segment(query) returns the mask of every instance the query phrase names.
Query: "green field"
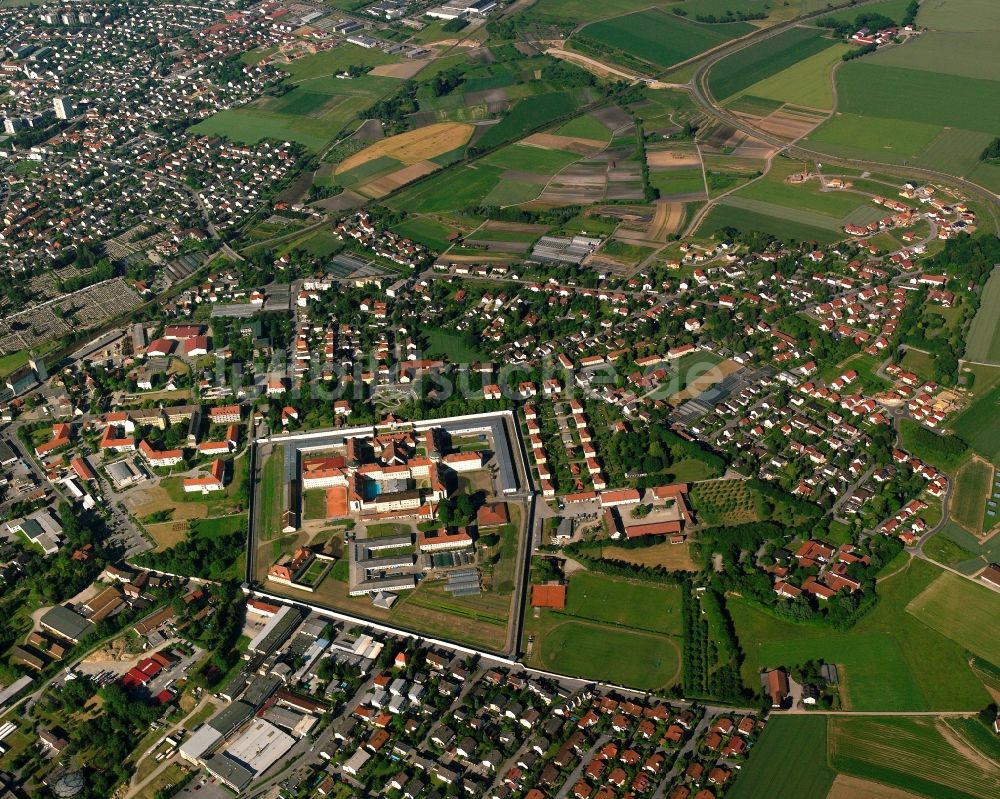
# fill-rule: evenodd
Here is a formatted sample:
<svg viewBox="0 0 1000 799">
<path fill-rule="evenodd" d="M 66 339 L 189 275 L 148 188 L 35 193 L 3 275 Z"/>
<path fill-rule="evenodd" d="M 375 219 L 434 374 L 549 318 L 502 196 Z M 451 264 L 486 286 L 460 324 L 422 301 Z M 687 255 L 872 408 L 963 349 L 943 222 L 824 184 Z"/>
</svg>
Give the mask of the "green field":
<svg viewBox="0 0 1000 799">
<path fill-rule="evenodd" d="M 546 669 L 646 690 L 662 689 L 674 683 L 680 672 L 680 661 L 678 648 L 671 640 L 654 634 L 623 630 L 577 621 L 565 621 L 547 632 L 540 643 L 540 659 Z M 612 653 L 623 653 L 619 657 Z"/>
<path fill-rule="evenodd" d="M 954 33 L 932 31 L 924 34 L 902 47 L 884 48 L 871 58 L 872 63 L 884 66 L 908 68 L 955 76 L 961 78 L 974 78 L 997 81 L 998 75 L 994 59 L 998 42 L 997 32 L 985 31 Z"/>
<path fill-rule="evenodd" d="M 1000 799 L 1000 781 L 997 777 L 996 765 L 971 748 L 962 735 L 962 728 L 947 719 L 912 717 L 856 717 L 831 717 L 828 728 L 829 762 L 838 771 L 893 786 L 933 799 Z"/>
<path fill-rule="evenodd" d="M 981 299 L 980 306 L 969 329 L 966 341 L 965 359 L 977 362 L 1000 364 L 1000 270 L 994 270 L 986 282 Z"/>
<path fill-rule="evenodd" d="M 506 169 L 523 171 L 543 175 L 552 174 L 558 171 L 580 159 L 578 154 L 556 149 L 546 149 L 523 144 L 515 144 L 500 149 L 483 158 L 482 162 Z"/>
<path fill-rule="evenodd" d="M 573 36 L 605 48 L 612 48 L 606 55 L 613 61 L 619 51 L 659 68 L 668 68 L 722 43 L 752 31 L 753 27 L 745 23 L 702 24 L 656 8 L 607 19 L 589 25 Z"/>
<path fill-rule="evenodd" d="M 976 533 L 982 532 L 985 503 L 991 492 L 993 467 L 981 459 L 972 459 L 961 468 L 956 476 L 956 488 L 950 509 L 951 515 L 956 521 Z"/>
<path fill-rule="evenodd" d="M 969 667 L 965 648 L 904 609 L 943 573 L 938 567 L 915 558 L 900 572 L 878 583 L 879 603 L 850 630 L 844 631 L 783 621 L 742 601 L 729 602 L 739 638 L 747 655 L 742 669 L 746 683 L 757 688 L 759 668 L 779 665 L 790 666 L 820 657 L 840 667 L 842 701 L 846 709 L 862 711 L 938 710 L 976 710 L 988 701 L 984 688 Z"/>
<path fill-rule="evenodd" d="M 655 586 L 645 583 L 628 582 L 597 573 L 577 572 L 571 577 L 568 588 L 566 613 L 577 618 L 670 635 L 682 635 L 683 625 L 680 609 L 681 600 L 679 588 Z"/>
<path fill-rule="evenodd" d="M 280 530 L 282 507 L 282 483 L 284 452 L 284 448 L 279 446 L 274 449 L 262 467 L 258 498 L 259 504 L 257 538 L 262 541 L 270 540 L 278 535 Z"/>
<path fill-rule="evenodd" d="M 555 134 L 567 136 L 572 136 L 604 141 L 611 141 L 611 131 L 602 123 L 590 115 L 583 115 L 570 120 L 556 129 Z"/>
<path fill-rule="evenodd" d="M 533 130 L 572 112 L 578 105 L 577 99 L 569 92 L 551 92 L 522 99 L 496 124 L 489 127 L 484 135 L 475 141 L 475 146 L 481 150 L 490 148 L 520 138 Z"/>
<path fill-rule="evenodd" d="M 701 167 L 686 167 L 670 170 L 651 172 L 649 178 L 651 185 L 659 190 L 661 198 L 668 198 L 672 196 L 678 196 L 698 194 L 704 197 L 705 191 L 705 179 Z"/>
<path fill-rule="evenodd" d="M 541 193 L 544 187 L 544 182 L 532 182 L 521 180 L 504 179 L 483 198 L 484 205 L 493 205 L 502 207 L 524 203 L 536 199 Z"/>
<path fill-rule="evenodd" d="M 390 207 L 414 213 L 428 213 L 455 210 L 479 203 L 500 181 L 501 169 L 482 163 L 452 169 L 427 179 L 394 196 L 388 203 Z"/>
<path fill-rule="evenodd" d="M 748 95 L 813 108 L 826 110 L 832 108 L 834 103 L 833 90 L 832 68 L 841 61 L 841 56 L 850 50 L 849 45 L 838 43 L 808 57 L 780 72 L 751 85 L 747 90 Z"/>
<path fill-rule="evenodd" d="M 266 138 L 294 141 L 313 151 L 320 150 L 347 126 L 358 124 L 358 114 L 395 89 L 402 83 L 398 79 L 366 75 L 348 80 L 336 79 L 335 75 L 350 65 L 373 66 L 396 62 L 398 58 L 386 55 L 379 49 L 366 49 L 346 43 L 332 49 L 298 59 L 281 67 L 291 75 L 284 85 L 295 84 L 291 91 L 279 97 L 265 97 L 245 106 L 220 112 L 195 125 L 192 129 L 195 133 L 224 136 L 235 141 L 254 143 Z"/>
<path fill-rule="evenodd" d="M 746 48 L 724 58 L 711 67 L 709 74 L 709 87 L 716 99 L 725 99 L 807 60 L 830 47 L 833 41 L 825 37 L 825 32 L 814 28 L 792 28 L 782 33 Z"/>
<path fill-rule="evenodd" d="M 993 0 L 932 0 L 922 4 L 917 21 L 936 30 L 966 32 L 976 32 L 983 31 L 1000 32 L 1000 6 Z"/>
<path fill-rule="evenodd" d="M 995 663 L 1000 663 L 1000 639 L 996 634 L 997 620 L 1000 616 L 1000 595 L 985 586 L 946 571 L 940 575 L 930 586 L 907 605 L 905 610 L 929 626 L 975 654 Z"/>
<path fill-rule="evenodd" d="M 439 253 L 447 249 L 450 244 L 448 237 L 458 231 L 437 220 L 426 217 L 410 217 L 392 228 L 398 234 L 424 244 Z"/>
<path fill-rule="evenodd" d="M 838 112 L 833 117 L 810 134 L 805 140 L 834 155 L 866 157 L 887 161 L 903 162 L 916 156 L 933 141 L 940 131 L 940 126 L 918 121 L 903 121 L 875 113 L 871 116 Z"/>
<path fill-rule="evenodd" d="M 782 164 L 780 170 L 776 165 L 768 175 L 738 190 L 733 197 L 748 199 L 796 210 L 806 211 L 829 218 L 834 228 L 840 228 L 845 221 L 864 211 L 870 212 L 871 220 L 876 219 L 883 213 L 873 204 L 866 202 L 866 198 L 852 192 L 842 191 L 821 191 L 819 181 L 812 181 L 802 184 L 789 184 L 784 181 L 785 174 L 796 170 L 800 165 L 793 163 Z M 819 222 L 818 216 L 815 220 L 807 220 L 815 224 Z"/>
<path fill-rule="evenodd" d="M 424 327 L 421 331 L 427 339 L 426 357 L 431 358 L 447 357 L 452 363 L 470 363 L 483 360 L 485 356 L 478 348 L 475 341 L 468 334 L 436 328 Z"/>
<path fill-rule="evenodd" d="M 1000 462 L 1000 385 L 996 385 L 981 394 L 962 412 L 957 416 L 952 424 L 953 432 L 968 443 L 974 450 L 995 463 Z"/>
<path fill-rule="evenodd" d="M 957 80 L 952 76 L 917 69 L 883 66 L 860 58 L 844 65 L 837 73 L 839 112 L 868 115 L 985 132 L 994 135 L 1000 128 L 1000 81 L 969 78 Z"/>
<path fill-rule="evenodd" d="M 771 718 L 747 765 L 741 769 L 734 785 L 727 795 L 731 799 L 769 799 L 786 796 L 798 799 L 825 799 L 836 775 L 827 762 L 827 719 L 819 716 L 779 716 Z"/>
<path fill-rule="evenodd" d="M 820 244 L 830 244 L 842 238 L 828 226 L 819 226 L 791 219 L 791 214 L 775 206 L 770 206 L 770 213 L 762 212 L 758 207 L 753 209 L 730 203 L 731 197 L 727 197 L 708 213 L 697 231 L 699 236 L 710 236 L 725 227 L 731 227 L 744 231 L 757 231 L 769 234 L 783 240 L 792 239 L 803 242 L 814 241 Z"/>
</svg>

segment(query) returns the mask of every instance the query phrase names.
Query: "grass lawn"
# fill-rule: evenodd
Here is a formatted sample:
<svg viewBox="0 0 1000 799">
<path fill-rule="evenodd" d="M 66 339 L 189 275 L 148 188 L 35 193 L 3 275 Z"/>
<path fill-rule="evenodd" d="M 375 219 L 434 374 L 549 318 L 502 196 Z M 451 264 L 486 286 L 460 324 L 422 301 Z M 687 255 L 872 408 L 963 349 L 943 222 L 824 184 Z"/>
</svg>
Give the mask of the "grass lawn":
<svg viewBox="0 0 1000 799">
<path fill-rule="evenodd" d="M 469 363 L 476 361 L 483 360 L 484 356 L 473 339 L 468 334 L 437 328 L 424 328 L 423 332 L 428 342 L 425 354 L 427 358 L 438 358 L 446 356 L 453 363 Z"/>
<path fill-rule="evenodd" d="M 836 775 L 827 762 L 827 719 L 819 716 L 779 716 L 771 718 L 748 763 L 740 770 L 735 783 L 727 795 L 731 799 L 770 799 L 777 796 L 793 796 L 797 799 L 825 799 Z"/>
<path fill-rule="evenodd" d="M 801 209 L 832 218 L 838 226 L 846 218 L 854 214 L 859 207 L 869 208 L 873 214 L 878 214 L 878 209 L 858 195 L 850 192 L 832 191 L 822 192 L 818 181 L 811 181 L 801 184 L 790 184 L 785 182 L 786 176 L 801 169 L 801 162 L 782 160 L 773 166 L 768 175 L 740 189 L 735 196 L 759 201 L 791 209 Z"/>
<path fill-rule="evenodd" d="M 674 683 L 680 675 L 679 649 L 670 639 L 647 633 L 628 631 L 577 621 L 566 621 L 547 632 L 537 645 L 541 648 L 540 659 L 547 669 L 646 690 L 662 689 Z"/>
<path fill-rule="evenodd" d="M 963 562 L 977 558 L 977 552 L 966 548 L 949 535 L 944 529 L 934 535 L 923 544 L 923 553 L 937 562 L 954 568 Z"/>
<path fill-rule="evenodd" d="M 842 699 L 847 710 L 976 710 L 988 701 L 986 692 L 968 665 L 965 648 L 906 611 L 907 605 L 943 573 L 939 568 L 921 560 L 911 560 L 904 570 L 878 584 L 879 603 L 849 631 L 835 631 L 824 627 L 788 623 L 735 598 L 729 604 L 739 637 L 747 656 L 742 669 L 746 683 L 757 688 L 760 667 L 800 664 L 807 659 L 822 658 L 840 667 Z"/>
<path fill-rule="evenodd" d="M 245 514 L 230 515 L 218 517 L 201 519 L 192 523 L 193 532 L 207 538 L 218 538 L 237 531 L 246 531 L 247 525 L 247 515 Z"/>
<path fill-rule="evenodd" d="M 987 761 L 964 740 L 959 728 L 952 726 L 944 719 L 910 717 L 831 717 L 828 728 L 829 761 L 837 771 L 872 780 L 935 799 L 997 799 L 1000 795 L 995 762 Z"/>
<path fill-rule="evenodd" d="M 672 635 L 682 635 L 683 625 L 680 608 L 681 602 L 680 588 L 627 581 L 598 573 L 576 572 L 570 579 L 568 588 L 566 613 L 577 618 Z"/>
<path fill-rule="evenodd" d="M 995 663 L 1000 663 L 1000 640 L 996 635 L 996 621 L 1000 616 L 1000 595 L 984 586 L 949 572 L 943 572 L 929 587 L 906 606 L 906 611 L 975 654 Z"/>
<path fill-rule="evenodd" d="M 303 501 L 304 517 L 309 520 L 316 519 L 322 519 L 326 517 L 326 493 L 325 489 L 314 489 L 304 491 L 302 495 Z"/>
<path fill-rule="evenodd" d="M 987 498 L 990 496 L 994 470 L 992 466 L 983 460 L 976 458 L 970 460 L 961 468 L 956 476 L 956 489 L 950 510 L 952 518 L 975 533 L 982 533 Z"/>
<path fill-rule="evenodd" d="M 28 356 L 27 350 L 19 350 L 19 351 L 0 357 L 0 377 L 5 377 L 20 368 L 27 364 Z"/>
<path fill-rule="evenodd" d="M 932 380 L 934 375 L 934 360 L 929 354 L 909 347 L 905 352 L 900 364 L 903 368 L 916 374 L 924 380 Z"/>
<path fill-rule="evenodd" d="M 283 487 L 282 483 L 284 463 L 284 450 L 283 446 L 276 446 L 264 464 L 261 474 L 258 498 L 259 502 L 258 517 L 260 526 L 257 532 L 258 539 L 265 541 L 275 537 L 279 533 L 281 520 L 283 495 Z"/>
</svg>

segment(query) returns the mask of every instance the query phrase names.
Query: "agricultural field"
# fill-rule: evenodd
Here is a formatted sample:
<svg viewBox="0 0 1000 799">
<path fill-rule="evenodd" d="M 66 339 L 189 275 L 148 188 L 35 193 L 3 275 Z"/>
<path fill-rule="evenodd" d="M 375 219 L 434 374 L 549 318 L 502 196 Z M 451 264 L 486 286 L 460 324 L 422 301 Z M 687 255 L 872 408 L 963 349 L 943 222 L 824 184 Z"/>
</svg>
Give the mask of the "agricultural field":
<svg viewBox="0 0 1000 799">
<path fill-rule="evenodd" d="M 437 123 L 380 140 L 343 160 L 335 170 L 336 181 L 341 185 L 356 189 L 369 196 L 378 196 L 405 184 L 407 177 L 415 178 L 433 171 L 440 166 L 432 160 L 463 147 L 474 133 L 472 125 L 456 123 Z"/>
<path fill-rule="evenodd" d="M 254 143 L 266 138 L 298 142 L 311 151 L 318 152 L 344 129 L 359 124 L 358 114 L 400 85 L 397 79 L 365 75 L 348 81 L 325 77 L 310 80 L 308 89 L 298 87 L 282 97 L 265 97 L 244 106 L 219 112 L 194 126 L 191 131 L 207 135 L 222 135 L 235 141 Z"/>
<path fill-rule="evenodd" d="M 522 99 L 496 124 L 489 127 L 486 132 L 474 143 L 479 150 L 488 149 L 518 139 L 533 130 L 569 114 L 577 107 L 579 98 L 568 92 L 551 92 Z"/>
<path fill-rule="evenodd" d="M 992 0 L 929 0 L 921 6 L 918 18 L 918 22 L 935 30 L 961 32 L 972 32 L 981 31 L 1000 32 L 1000 7 Z"/>
<path fill-rule="evenodd" d="M 745 23 L 702 24 L 658 8 L 654 8 L 603 20 L 586 26 L 570 39 L 570 46 L 580 45 L 586 53 L 596 46 L 606 58 L 626 66 L 638 66 L 656 70 L 666 69 L 727 41 L 752 31 L 753 27 Z"/>
<path fill-rule="evenodd" d="M 841 62 L 842 55 L 850 50 L 850 45 L 837 43 L 783 70 L 752 85 L 745 91 L 748 95 L 801 106 L 826 110 L 832 109 L 834 104 L 832 71 L 835 65 Z"/>
<path fill-rule="evenodd" d="M 824 31 L 813 28 L 792 28 L 787 31 L 729 55 L 712 66 L 709 73 L 709 87 L 716 99 L 723 100 L 746 90 L 750 94 L 760 94 L 750 88 L 802 63 L 832 46 L 833 42 Z"/>
<path fill-rule="evenodd" d="M 973 458 L 964 464 L 955 476 L 956 487 L 950 510 L 951 515 L 954 520 L 974 533 L 982 533 L 986 502 L 991 493 L 994 470 L 990 464 L 979 458 Z"/>
<path fill-rule="evenodd" d="M 968 332 L 966 343 L 965 359 L 976 362 L 1000 364 L 1000 270 L 994 270 L 988 279 L 984 288 L 979 308 Z"/>
<path fill-rule="evenodd" d="M 940 567 L 912 558 L 897 570 L 893 569 L 878 583 L 879 603 L 850 630 L 840 631 L 783 621 L 740 600 L 729 604 L 746 656 L 743 666 L 744 681 L 756 688 L 760 668 L 781 665 L 792 665 L 819 658 L 838 665 L 843 708 L 858 711 L 977 710 L 989 701 L 985 688 L 969 666 L 965 647 L 906 611 L 907 606 L 942 574 Z"/>
<path fill-rule="evenodd" d="M 444 252 L 450 244 L 449 237 L 460 231 L 437 219 L 424 216 L 411 216 L 391 229 L 398 234 L 424 244 L 439 253 Z"/>
<path fill-rule="evenodd" d="M 838 771 L 892 786 L 933 799 L 997 799 L 1000 795 L 996 763 L 988 759 L 963 736 L 964 730 L 956 720 L 940 718 L 904 717 L 847 717 L 830 717 L 828 730 L 829 762 Z"/>
<path fill-rule="evenodd" d="M 708 237 L 727 227 L 734 228 L 745 231 L 757 231 L 767 233 L 783 240 L 791 239 L 803 242 L 814 241 L 820 244 L 829 244 L 843 238 L 826 225 L 820 226 L 815 223 L 815 215 L 784 213 L 774 206 L 760 205 L 749 205 L 745 202 L 733 201 L 732 196 L 727 196 L 707 214 L 697 231 L 699 236 Z M 820 217 L 820 221 L 825 223 L 825 219 Z"/>
<path fill-rule="evenodd" d="M 907 612 L 971 652 L 992 662 L 1000 663 L 1000 641 L 995 634 L 996 619 L 1000 616 L 1000 595 L 986 587 L 949 572 L 943 572 L 933 583 L 906 606 Z"/>
<path fill-rule="evenodd" d="M 771 799 L 776 796 L 793 796 L 797 799 L 825 799 L 836 775 L 827 762 L 827 719 L 820 716 L 779 716 L 769 719 L 767 727 L 747 765 L 741 768 L 735 783 L 727 795 L 731 799 Z"/>
<path fill-rule="evenodd" d="M 667 169 L 650 172 L 650 182 L 653 187 L 658 190 L 660 198 L 669 199 L 696 200 L 705 198 L 705 179 L 701 166 L 675 169 Z"/>
<path fill-rule="evenodd" d="M 484 163 L 478 163 L 461 166 L 435 176 L 403 191 L 389 200 L 388 205 L 392 208 L 414 213 L 431 213 L 458 210 L 468 206 L 478 204 L 500 181 L 502 170 Z"/>
<path fill-rule="evenodd" d="M 979 33 L 963 33 L 959 42 L 953 34 L 931 31 L 902 46 L 886 48 L 869 57 L 844 64 L 837 72 L 838 106 L 836 115 L 808 138 L 815 148 L 840 156 L 914 164 L 976 179 L 989 186 L 1000 185 L 1000 170 L 978 162 L 978 155 L 1000 126 L 1000 81 L 991 66 L 997 33 L 982 29 Z M 918 21 L 922 23 L 928 6 L 924 4 Z"/>
<path fill-rule="evenodd" d="M 689 544 L 675 544 L 668 542 L 662 542 L 648 547 L 636 548 L 627 548 L 615 546 L 604 547 L 601 551 L 601 558 L 622 561 L 646 567 L 662 567 L 670 571 L 696 571 L 697 567 L 691 557 Z"/>
<path fill-rule="evenodd" d="M 1000 385 L 994 385 L 976 396 L 972 403 L 954 419 L 951 425 L 953 432 L 960 438 L 968 442 L 973 449 L 994 463 L 1000 462 Z"/>
</svg>

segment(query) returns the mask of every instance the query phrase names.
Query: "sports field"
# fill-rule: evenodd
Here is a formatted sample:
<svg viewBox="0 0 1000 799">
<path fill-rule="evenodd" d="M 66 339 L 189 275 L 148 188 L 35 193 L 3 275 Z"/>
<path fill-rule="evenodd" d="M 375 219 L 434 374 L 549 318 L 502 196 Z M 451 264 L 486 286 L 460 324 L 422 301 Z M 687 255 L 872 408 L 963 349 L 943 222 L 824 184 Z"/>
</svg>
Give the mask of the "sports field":
<svg viewBox="0 0 1000 799">
<path fill-rule="evenodd" d="M 673 684 L 679 679 L 681 666 L 678 646 L 671 639 L 648 633 L 619 630 L 605 626 L 575 621 L 566 621 L 547 632 L 540 643 L 540 660 L 545 668 L 561 672 L 646 690 L 659 690 Z"/>
<path fill-rule="evenodd" d="M 1000 364 L 1000 269 L 994 269 L 984 287 L 980 305 L 971 325 L 967 336 L 965 358 L 976 362 Z"/>
<path fill-rule="evenodd" d="M 683 623 L 680 610 L 681 600 L 680 589 L 676 587 L 656 586 L 645 583 L 631 582 L 596 573 L 577 572 L 570 579 L 568 588 L 566 613 L 578 618 L 607 623 L 619 626 L 675 635 L 682 635 Z"/>
<path fill-rule="evenodd" d="M 932 799 L 1000 799 L 1000 781 L 997 777 L 997 767 L 963 737 L 961 726 L 946 719 L 918 717 L 855 717 L 830 717 L 828 726 L 829 762 L 837 771 L 895 786 Z"/>
<path fill-rule="evenodd" d="M 1000 663 L 1000 639 L 996 634 L 997 620 L 1000 616 L 1000 594 L 974 582 L 949 572 L 944 572 L 926 589 L 909 603 L 906 608 L 907 612 L 975 654 L 995 663 Z"/>
<path fill-rule="evenodd" d="M 982 530 L 986 500 L 990 496 L 993 477 L 993 466 L 979 458 L 973 458 L 961 467 L 956 476 L 956 488 L 950 509 L 951 515 L 955 520 L 973 532 L 979 534 Z"/>
<path fill-rule="evenodd" d="M 943 573 L 939 567 L 914 558 L 899 572 L 878 584 L 879 603 L 850 630 L 840 631 L 783 621 L 738 600 L 729 603 L 738 635 L 747 656 L 742 668 L 745 682 L 752 687 L 759 685 L 758 674 L 760 667 L 795 664 L 818 658 L 837 664 L 841 674 L 841 692 L 844 708 L 857 711 L 948 710 L 976 710 L 989 700 L 982 685 L 968 665 L 965 648 L 904 609 Z"/>
<path fill-rule="evenodd" d="M 833 45 L 833 40 L 825 38 L 825 32 L 814 28 L 792 28 L 787 31 L 746 48 L 724 58 L 713 65 L 709 73 L 709 87 L 716 98 L 721 100 L 741 92 L 807 60 Z"/>
<path fill-rule="evenodd" d="M 611 48 L 605 52 L 609 60 L 615 60 L 618 53 L 634 57 L 655 67 L 668 68 L 722 43 L 752 31 L 753 27 L 745 23 L 702 24 L 663 10 L 655 8 L 607 19 L 588 25 L 570 40 L 571 45 L 576 37 L 604 48 Z"/>
<path fill-rule="evenodd" d="M 731 799 L 772 799 L 779 796 L 800 799 L 825 799 L 836 775 L 827 762 L 827 722 L 824 716 L 777 716 L 771 718 L 748 763 L 740 771 L 735 783 L 727 795 Z"/>
</svg>

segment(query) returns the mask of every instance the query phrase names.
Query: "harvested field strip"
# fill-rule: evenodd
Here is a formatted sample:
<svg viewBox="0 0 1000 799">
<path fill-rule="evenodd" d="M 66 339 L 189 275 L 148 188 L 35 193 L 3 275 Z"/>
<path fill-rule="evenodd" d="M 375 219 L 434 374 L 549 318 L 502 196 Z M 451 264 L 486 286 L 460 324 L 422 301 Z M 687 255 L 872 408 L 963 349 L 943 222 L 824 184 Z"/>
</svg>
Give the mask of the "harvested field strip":
<svg viewBox="0 0 1000 799">
<path fill-rule="evenodd" d="M 405 165 L 410 165 L 455 150 L 469 141 L 473 131 L 473 126 L 459 123 L 439 123 L 383 139 L 344 160 L 337 168 L 336 174 L 340 175 L 380 158 L 392 158 Z"/>
<path fill-rule="evenodd" d="M 829 720 L 829 752 L 831 765 L 839 771 L 906 789 L 934 799 L 1000 799 L 1000 780 L 996 780 L 996 767 L 976 752 L 941 719 L 914 717 L 834 717 Z"/>
</svg>

